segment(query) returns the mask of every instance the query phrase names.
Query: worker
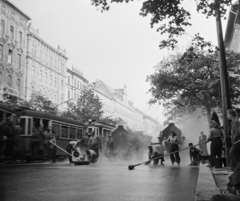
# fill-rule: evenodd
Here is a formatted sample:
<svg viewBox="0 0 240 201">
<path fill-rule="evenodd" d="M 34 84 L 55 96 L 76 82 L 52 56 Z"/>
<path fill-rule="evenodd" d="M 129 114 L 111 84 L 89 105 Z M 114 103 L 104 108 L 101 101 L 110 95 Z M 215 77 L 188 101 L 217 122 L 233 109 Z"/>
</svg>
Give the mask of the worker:
<svg viewBox="0 0 240 201">
<path fill-rule="evenodd" d="M 86 155 L 87 157 L 89 162 L 94 163 L 96 163 L 98 159 L 98 154 L 93 150 L 87 149 L 83 157 L 85 158 Z"/>
<path fill-rule="evenodd" d="M 72 156 L 72 151 L 76 151 L 78 146 L 79 148 L 80 146 L 83 142 L 82 140 L 78 140 L 76 141 L 71 141 L 67 144 L 66 149 L 66 150 L 69 154 L 68 155 L 69 163 L 73 163 L 72 158 L 71 154 Z"/>
</svg>

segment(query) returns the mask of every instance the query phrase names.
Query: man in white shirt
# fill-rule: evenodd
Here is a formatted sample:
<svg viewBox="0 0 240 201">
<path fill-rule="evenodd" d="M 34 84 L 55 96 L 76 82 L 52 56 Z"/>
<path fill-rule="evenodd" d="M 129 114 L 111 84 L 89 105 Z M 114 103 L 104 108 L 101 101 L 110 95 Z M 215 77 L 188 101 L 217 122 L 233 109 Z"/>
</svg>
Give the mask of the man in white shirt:
<svg viewBox="0 0 240 201">
<path fill-rule="evenodd" d="M 66 150 L 69 154 L 68 155 L 69 163 L 72 163 L 72 156 L 71 155 L 73 150 L 77 150 L 76 149 L 78 145 L 79 147 L 82 142 L 82 140 L 79 140 L 75 141 L 71 141 L 67 144 L 66 149 Z"/>
</svg>

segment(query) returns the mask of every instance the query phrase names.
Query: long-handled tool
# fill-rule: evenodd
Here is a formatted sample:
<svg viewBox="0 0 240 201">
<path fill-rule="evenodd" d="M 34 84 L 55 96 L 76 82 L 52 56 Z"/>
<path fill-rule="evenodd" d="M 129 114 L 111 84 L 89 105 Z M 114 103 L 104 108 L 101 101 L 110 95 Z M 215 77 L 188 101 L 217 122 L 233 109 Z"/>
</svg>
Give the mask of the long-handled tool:
<svg viewBox="0 0 240 201">
<path fill-rule="evenodd" d="M 128 168 L 129 170 L 133 170 L 134 168 L 135 167 L 140 165 L 143 164 L 150 162 L 150 161 L 155 159 L 159 159 L 165 156 L 167 156 L 178 152 L 191 148 L 189 147 L 173 152 L 169 153 L 170 154 L 165 154 L 165 155 L 154 158 L 152 158 L 152 159 L 135 165 L 129 165 Z M 190 147 L 195 147 L 199 145 L 207 143 L 207 141 L 200 143 L 192 146 Z"/>
<path fill-rule="evenodd" d="M 49 142 L 67 154 L 74 158 L 78 160 L 79 161 L 74 162 L 75 165 L 86 165 L 84 164 L 88 165 L 89 163 L 89 161 L 82 161 L 71 154 L 67 152 L 67 151 L 63 149 L 59 146 L 56 144 L 52 142 Z"/>
<path fill-rule="evenodd" d="M 240 142 L 240 140 L 236 141 L 238 142 L 233 143 L 234 145 Z"/>
</svg>

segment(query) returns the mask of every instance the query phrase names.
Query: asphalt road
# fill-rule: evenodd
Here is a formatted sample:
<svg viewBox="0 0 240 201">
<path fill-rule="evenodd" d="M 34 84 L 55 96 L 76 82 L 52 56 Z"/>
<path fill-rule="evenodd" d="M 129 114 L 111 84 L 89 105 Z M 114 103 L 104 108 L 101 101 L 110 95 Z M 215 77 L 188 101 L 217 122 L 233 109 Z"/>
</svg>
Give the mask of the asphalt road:
<svg viewBox="0 0 240 201">
<path fill-rule="evenodd" d="M 198 176 L 199 167 L 179 166 L 173 166 L 167 163 L 165 166 L 149 166 L 143 165 L 135 167 L 134 170 L 128 170 L 129 163 L 114 163 L 98 162 L 100 163 L 81 166 L 76 166 L 72 164 L 63 163 L 51 164 L 46 163 L 42 164 L 4 164 L 0 165 L 0 200 L 7 201 L 70 201 L 140 201 L 194 201 L 195 197 L 195 193 Z"/>
</svg>

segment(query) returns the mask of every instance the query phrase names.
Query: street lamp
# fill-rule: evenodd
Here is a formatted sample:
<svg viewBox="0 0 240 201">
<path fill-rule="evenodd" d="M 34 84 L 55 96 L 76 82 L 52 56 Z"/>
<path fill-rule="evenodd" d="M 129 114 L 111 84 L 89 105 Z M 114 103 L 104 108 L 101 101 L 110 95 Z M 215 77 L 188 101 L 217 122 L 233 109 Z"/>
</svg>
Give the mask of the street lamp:
<svg viewBox="0 0 240 201">
<path fill-rule="evenodd" d="M 62 102 L 53 108 L 55 109 L 60 105 L 67 102 L 71 101 L 73 98 L 70 99 L 66 101 Z"/>
</svg>

